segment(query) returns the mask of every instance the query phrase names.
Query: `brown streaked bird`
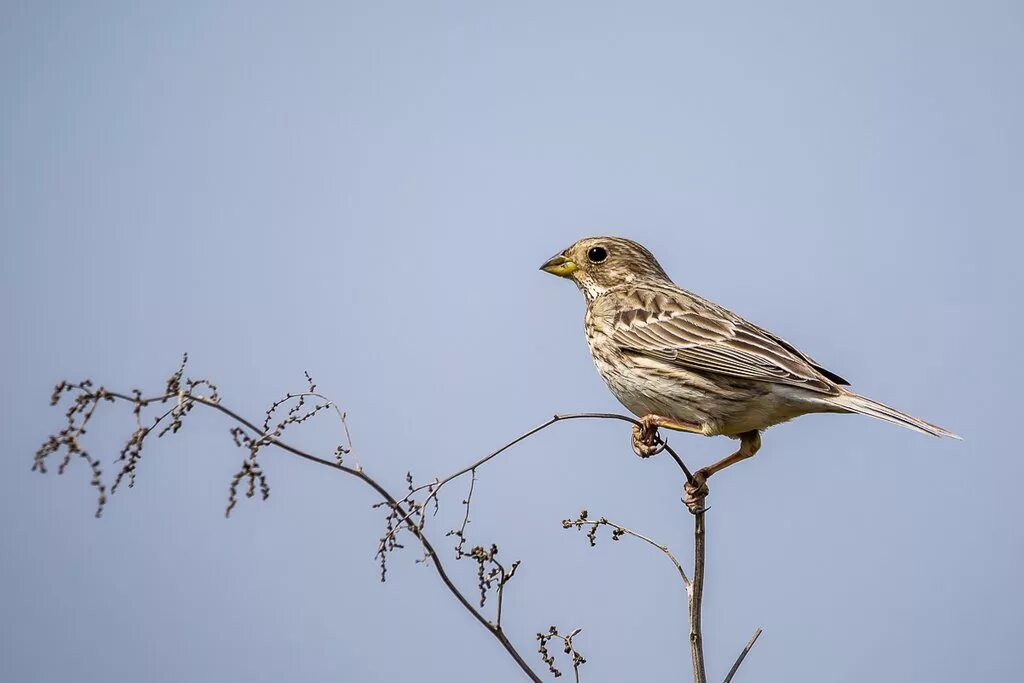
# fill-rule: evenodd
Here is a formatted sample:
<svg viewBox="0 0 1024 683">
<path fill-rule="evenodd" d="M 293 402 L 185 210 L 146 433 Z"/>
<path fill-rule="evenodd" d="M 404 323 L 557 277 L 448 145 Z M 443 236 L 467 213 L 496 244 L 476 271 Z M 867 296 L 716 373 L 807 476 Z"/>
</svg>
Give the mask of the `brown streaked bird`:
<svg viewBox="0 0 1024 683">
<path fill-rule="evenodd" d="M 729 311 L 675 285 L 649 251 L 637 242 L 615 237 L 593 237 L 580 240 L 542 265 L 541 270 L 573 281 L 586 298 L 585 330 L 592 357 L 602 378 L 619 401 L 641 419 L 642 427 L 633 427 L 633 449 L 644 458 L 659 451 L 658 427 L 709 436 L 724 435 L 741 440 L 737 452 L 695 473 L 695 485 L 687 486 L 687 504 L 694 510 L 707 492 L 705 479 L 732 464 L 753 456 L 761 446 L 761 430 L 808 413 L 858 413 L 882 419 L 926 434 L 960 439 L 953 433 L 848 390 L 848 381 L 823 367 L 788 342 Z"/>
</svg>

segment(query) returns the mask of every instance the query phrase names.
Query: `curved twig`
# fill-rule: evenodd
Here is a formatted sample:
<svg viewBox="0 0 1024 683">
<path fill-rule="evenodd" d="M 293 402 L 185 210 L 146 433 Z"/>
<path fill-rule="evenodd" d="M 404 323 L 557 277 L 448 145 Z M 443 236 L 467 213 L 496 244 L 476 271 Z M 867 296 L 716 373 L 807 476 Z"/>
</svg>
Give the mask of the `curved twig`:
<svg viewBox="0 0 1024 683">
<path fill-rule="evenodd" d="M 265 443 L 308 461 L 343 473 L 358 479 L 370 487 L 390 506 L 399 511 L 403 517 L 405 527 L 413 534 L 422 545 L 442 583 L 464 608 L 499 642 L 509 655 L 531 680 L 540 683 L 542 679 L 535 673 L 508 639 L 500 627 L 490 623 L 484 615 L 473 605 L 453 582 L 447 573 L 436 551 L 422 530 L 410 520 L 400 502 L 380 484 L 361 469 L 346 466 L 317 456 L 289 444 L 275 437 L 269 436 L 256 425 L 216 400 L 186 393 L 181 399 L 215 409 L 251 431 Z M 179 397 L 176 393 L 151 398 L 141 399 L 123 394 L 104 390 L 104 395 L 131 402 L 140 401 L 145 405 Z"/>
<path fill-rule="evenodd" d="M 624 415 L 612 413 L 574 413 L 562 415 L 556 414 L 550 419 L 518 436 L 475 462 L 440 480 L 436 480 L 411 490 L 409 496 L 425 488 L 433 487 L 422 504 L 424 508 L 431 500 L 435 500 L 441 488 L 450 482 L 477 469 L 513 446 L 559 422 L 583 419 L 607 419 L 627 422 L 633 425 L 642 426 L 640 421 Z M 689 483 L 693 484 L 693 475 L 679 456 L 666 442 L 662 442 L 663 449 L 670 454 L 683 473 Z M 378 553 L 382 552 L 388 539 L 396 533 L 399 526 L 406 524 L 415 513 L 410 511 L 407 516 L 399 520 L 399 525 L 382 539 Z"/>
<path fill-rule="evenodd" d="M 406 527 L 421 543 L 441 581 L 465 609 L 489 632 L 495 637 L 517 664 L 530 679 L 539 683 L 541 679 L 529 666 L 498 626 L 492 624 L 473 605 L 452 581 L 443 566 L 440 558 L 430 542 L 417 525 L 407 522 Z M 363 470 L 348 467 L 313 455 L 275 438 L 268 443 L 304 459 L 345 473 L 359 479 L 372 488 L 391 506 L 400 511 L 402 510 L 400 502 Z M 219 403 L 200 398 L 192 398 L 200 403 L 216 409 L 257 433 L 261 432 L 254 424 Z"/>
<path fill-rule="evenodd" d="M 631 536 L 652 546 L 665 554 L 675 567 L 682 580 L 684 587 L 689 590 L 691 582 L 681 564 L 667 546 L 661 544 L 651 538 L 602 517 L 596 520 L 592 520 L 584 518 L 585 510 L 577 520 L 562 520 L 563 528 L 569 528 L 574 526 L 578 528 L 587 525 L 595 528 L 602 525 L 611 527 L 619 533 L 613 535 L 613 540 L 617 540 L 617 536 L 626 535 Z M 590 544 L 593 545 L 593 537 Z"/>
</svg>

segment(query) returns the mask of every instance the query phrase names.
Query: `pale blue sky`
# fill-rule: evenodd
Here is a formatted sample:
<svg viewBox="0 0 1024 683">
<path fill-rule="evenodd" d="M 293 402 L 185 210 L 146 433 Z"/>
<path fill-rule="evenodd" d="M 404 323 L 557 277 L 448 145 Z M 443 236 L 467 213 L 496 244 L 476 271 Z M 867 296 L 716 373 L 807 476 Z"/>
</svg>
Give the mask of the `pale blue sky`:
<svg viewBox="0 0 1024 683">
<path fill-rule="evenodd" d="M 818 682 L 1011 680 L 1024 670 L 1019 440 L 1022 181 L 1024 166 L 1024 10 L 1015 2 L 737 3 L 288 3 L 58 3 L 0 2 L 0 204 L 3 336 L 0 489 L 0 679 L 7 681 L 260 681 L 521 680 L 515 667 L 410 552 L 393 558 L 389 583 L 380 585 L 373 553 L 383 522 L 364 486 L 287 457 L 263 456 L 273 492 L 269 502 L 242 501 L 231 521 L 222 517 L 229 479 L 241 458 L 220 420 L 202 415 L 145 455 L 136 489 L 118 494 L 97 522 L 87 473 L 77 465 L 63 477 L 30 474 L 31 454 L 61 416 L 45 405 L 53 382 L 87 376 L 113 387 L 159 387 L 183 351 L 248 416 L 301 383 L 304 369 L 345 406 L 363 464 L 396 489 L 408 468 L 423 479 L 453 470 L 557 411 L 620 410 L 591 365 L 581 328 L 582 301 L 573 287 L 536 271 L 541 261 L 583 235 L 615 233 L 646 243 L 676 281 L 783 335 L 871 396 L 958 431 L 965 442 L 939 441 L 859 416 L 811 416 L 767 432 L 760 456 L 712 481 L 705 627 L 709 672 L 718 681 L 756 625 L 765 633 L 736 681 Z M 683 591 L 665 558 L 630 540 L 591 547 L 559 522 L 585 507 L 653 535 L 690 562 L 690 525 L 670 461 L 635 459 L 620 424 L 566 424 L 538 436 L 480 472 L 470 542 L 500 542 L 503 557 L 524 561 L 505 603 L 508 633 L 535 662 L 533 633 L 550 625 L 580 627 L 585 681 L 685 680 L 688 669 Z M 132 429 L 129 414 L 110 412 L 93 429 L 93 450 L 108 464 Z M 732 441 L 676 436 L 673 444 L 695 466 L 729 453 Z M 458 519 L 462 491 L 451 491 L 433 528 L 437 543 Z M 297 438 L 330 454 L 334 437 L 326 423 Z M 453 571 L 472 593 L 473 567 L 453 562 Z"/>
</svg>

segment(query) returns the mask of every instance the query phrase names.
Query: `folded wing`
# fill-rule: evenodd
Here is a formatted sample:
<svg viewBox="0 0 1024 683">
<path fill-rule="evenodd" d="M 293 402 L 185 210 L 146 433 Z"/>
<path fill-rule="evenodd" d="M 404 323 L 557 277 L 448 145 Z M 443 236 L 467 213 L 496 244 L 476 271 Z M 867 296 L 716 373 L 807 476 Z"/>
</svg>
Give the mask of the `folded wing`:
<svg viewBox="0 0 1024 683">
<path fill-rule="evenodd" d="M 842 378 L 821 368 L 812 360 L 781 339 L 725 310 L 698 298 L 678 297 L 662 291 L 639 297 L 638 307 L 621 310 L 615 316 L 613 338 L 624 351 L 657 359 L 689 369 L 760 381 L 797 386 L 825 394 L 838 394 L 837 384 L 847 384 Z"/>
</svg>

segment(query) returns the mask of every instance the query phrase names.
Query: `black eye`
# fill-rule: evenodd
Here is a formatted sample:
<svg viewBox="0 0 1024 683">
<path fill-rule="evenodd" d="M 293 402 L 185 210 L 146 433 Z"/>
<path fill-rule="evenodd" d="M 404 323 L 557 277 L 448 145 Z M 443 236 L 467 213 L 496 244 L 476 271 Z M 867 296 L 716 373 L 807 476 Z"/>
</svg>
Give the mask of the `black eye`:
<svg viewBox="0 0 1024 683">
<path fill-rule="evenodd" d="M 596 246 L 589 249 L 587 253 L 588 259 L 593 263 L 599 263 L 604 261 L 607 257 L 607 252 L 605 248 L 598 246 Z"/>
</svg>

